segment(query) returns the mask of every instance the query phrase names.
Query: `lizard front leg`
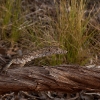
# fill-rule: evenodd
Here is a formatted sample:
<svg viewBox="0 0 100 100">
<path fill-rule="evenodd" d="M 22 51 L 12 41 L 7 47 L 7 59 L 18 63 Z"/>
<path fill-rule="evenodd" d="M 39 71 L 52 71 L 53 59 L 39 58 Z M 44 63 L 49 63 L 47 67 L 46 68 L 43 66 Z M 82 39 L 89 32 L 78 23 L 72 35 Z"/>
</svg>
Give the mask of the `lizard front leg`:
<svg viewBox="0 0 100 100">
<path fill-rule="evenodd" d="M 22 67 L 26 64 L 24 63 L 23 63 L 18 66 Z"/>
<path fill-rule="evenodd" d="M 1 68 L 0 73 L 4 72 L 8 72 L 7 71 L 13 63 L 13 60 L 10 61 L 10 62 Z"/>
</svg>

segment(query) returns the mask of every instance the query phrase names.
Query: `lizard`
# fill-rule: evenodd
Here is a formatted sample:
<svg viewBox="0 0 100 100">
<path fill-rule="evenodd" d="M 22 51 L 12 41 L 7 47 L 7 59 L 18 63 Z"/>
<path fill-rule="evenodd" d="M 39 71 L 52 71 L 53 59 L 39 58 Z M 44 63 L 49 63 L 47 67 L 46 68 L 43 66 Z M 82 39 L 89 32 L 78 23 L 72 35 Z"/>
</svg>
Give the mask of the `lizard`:
<svg viewBox="0 0 100 100">
<path fill-rule="evenodd" d="M 22 67 L 28 62 L 34 60 L 34 59 L 48 56 L 55 54 L 66 54 L 67 52 L 67 51 L 55 46 L 51 46 L 53 47 L 45 47 L 45 48 L 34 51 L 28 54 L 22 55 L 24 56 L 14 58 L 9 61 L 9 63 L 8 63 L 4 66 L 1 68 L 1 73 L 3 71 L 7 71 L 7 69 L 9 69 L 12 64 L 16 64 L 21 66 Z"/>
</svg>

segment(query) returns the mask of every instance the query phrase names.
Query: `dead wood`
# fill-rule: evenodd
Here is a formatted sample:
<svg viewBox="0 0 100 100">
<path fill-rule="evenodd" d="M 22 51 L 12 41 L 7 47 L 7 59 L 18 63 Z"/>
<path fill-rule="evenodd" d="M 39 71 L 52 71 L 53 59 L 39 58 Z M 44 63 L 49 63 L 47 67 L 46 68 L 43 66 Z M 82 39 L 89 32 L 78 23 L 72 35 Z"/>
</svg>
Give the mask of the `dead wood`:
<svg viewBox="0 0 100 100">
<path fill-rule="evenodd" d="M 77 66 L 63 65 L 65 66 L 61 65 L 63 66 L 50 67 L 52 66 L 43 67 L 45 66 L 41 67 L 37 66 L 27 67 L 12 69 L 8 69 L 7 73 L 1 73 L 0 76 L 0 94 L 5 93 L 12 91 L 15 92 L 22 91 L 55 91 L 70 92 L 78 92 L 82 90 L 86 90 L 94 92 L 100 92 L 100 69 L 93 68 L 93 69 L 88 68 L 84 67 Z"/>
</svg>

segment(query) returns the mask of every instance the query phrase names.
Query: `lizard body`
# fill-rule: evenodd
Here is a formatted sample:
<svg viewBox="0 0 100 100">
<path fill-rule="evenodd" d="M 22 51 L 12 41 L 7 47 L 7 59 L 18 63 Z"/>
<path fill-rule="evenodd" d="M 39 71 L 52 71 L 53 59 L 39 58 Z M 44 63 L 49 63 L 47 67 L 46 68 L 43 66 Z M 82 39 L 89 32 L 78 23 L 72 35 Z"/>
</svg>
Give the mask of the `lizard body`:
<svg viewBox="0 0 100 100">
<path fill-rule="evenodd" d="M 45 48 L 31 52 L 31 53 L 24 55 L 23 56 L 12 59 L 8 64 L 5 65 L 7 66 L 2 67 L 2 70 L 5 71 L 13 64 L 17 64 L 21 66 L 23 66 L 28 62 L 37 58 L 39 58 L 52 55 L 55 54 L 65 54 L 68 52 L 65 50 L 61 49 L 57 47 L 47 47 Z"/>
</svg>

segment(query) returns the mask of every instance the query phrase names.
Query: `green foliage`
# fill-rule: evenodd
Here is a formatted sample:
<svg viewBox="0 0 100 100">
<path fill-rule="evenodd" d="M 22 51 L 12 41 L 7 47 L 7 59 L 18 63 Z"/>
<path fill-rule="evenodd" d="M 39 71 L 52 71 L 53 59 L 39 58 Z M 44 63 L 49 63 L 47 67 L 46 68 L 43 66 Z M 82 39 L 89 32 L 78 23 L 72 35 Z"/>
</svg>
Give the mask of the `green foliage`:
<svg viewBox="0 0 100 100">
<path fill-rule="evenodd" d="M 21 23 L 21 21 L 19 21 L 19 18 L 21 14 L 21 7 L 20 9 L 21 0 L 17 0 L 15 3 L 14 0 L 8 0 L 4 2 L 2 2 L 1 8 L 2 14 L 2 18 L 1 16 L 2 20 L 3 18 L 1 27 L 2 31 L 2 37 L 3 39 L 7 39 L 13 42 L 17 41 L 18 40 L 20 35 L 20 30 L 19 32 L 18 28 Z"/>
<path fill-rule="evenodd" d="M 89 34 L 86 34 L 87 28 L 87 26 L 89 22 L 89 18 L 88 18 L 84 21 L 83 22 L 84 13 L 85 3 L 81 0 L 78 3 L 77 0 L 71 0 L 71 5 L 70 10 L 69 12 L 67 8 L 67 12 L 66 10 L 67 6 L 66 8 L 66 0 L 60 0 L 60 13 L 58 13 L 58 20 L 55 25 L 56 26 L 56 30 L 58 37 L 59 42 L 68 50 L 68 53 L 66 55 L 67 61 L 70 63 L 78 63 L 80 64 L 84 61 L 79 61 L 83 58 L 87 56 L 86 50 L 85 49 L 89 50 L 88 49 L 88 44 L 87 46 L 86 41 L 87 43 L 90 37 Z"/>
<path fill-rule="evenodd" d="M 86 64 L 90 56 L 90 51 L 89 53 L 90 47 L 91 41 L 92 41 L 94 36 L 97 32 L 94 30 L 91 31 L 87 26 L 88 26 L 90 18 L 90 16 L 86 18 L 84 18 L 84 12 L 86 7 L 85 0 L 76 0 L 70 0 L 71 6 L 69 6 L 70 4 L 65 0 L 60 0 L 60 4 L 61 5 L 57 4 L 55 13 L 57 14 L 55 19 L 54 19 L 50 16 L 44 15 L 46 16 L 44 22 L 40 20 L 39 19 L 34 22 L 30 24 L 26 24 L 29 22 L 23 19 L 27 16 L 23 16 L 22 14 L 21 7 L 21 0 L 16 0 L 14 3 L 14 0 L 7 0 L 3 2 L 2 2 L 0 14 L 1 15 L 0 18 L 0 27 L 2 35 L 2 39 L 6 39 L 12 41 L 10 42 L 15 42 L 21 38 L 22 39 L 24 44 L 21 44 L 25 47 L 27 47 L 27 49 L 33 49 L 41 48 L 45 46 L 51 45 L 56 45 L 60 46 L 68 51 L 69 52 L 65 55 L 54 55 L 45 59 L 37 60 L 34 62 L 38 63 L 46 65 L 46 64 L 55 65 L 61 64 L 64 63 L 70 63 L 83 64 L 81 65 Z"/>
</svg>

